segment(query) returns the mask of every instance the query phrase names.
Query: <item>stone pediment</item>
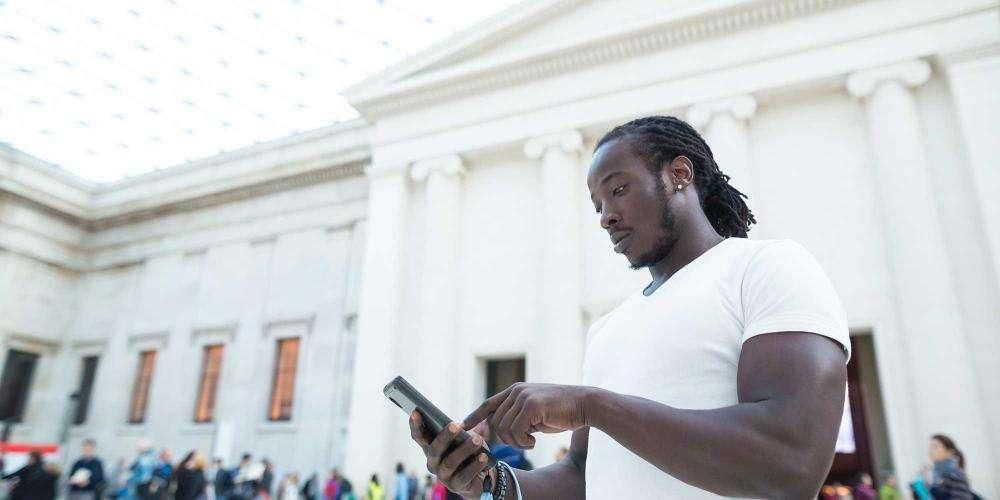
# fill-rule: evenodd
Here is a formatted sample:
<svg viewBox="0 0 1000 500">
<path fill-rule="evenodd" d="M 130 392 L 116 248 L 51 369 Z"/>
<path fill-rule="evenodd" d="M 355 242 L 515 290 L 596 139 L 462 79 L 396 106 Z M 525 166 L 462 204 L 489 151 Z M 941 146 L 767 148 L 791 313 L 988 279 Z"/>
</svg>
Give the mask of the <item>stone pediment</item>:
<svg viewBox="0 0 1000 500">
<path fill-rule="evenodd" d="M 522 2 L 346 90 L 346 98 L 364 115 L 370 118 L 417 106 L 499 88 L 582 68 L 761 26 L 857 3 L 862 0 L 541 0 Z"/>
</svg>

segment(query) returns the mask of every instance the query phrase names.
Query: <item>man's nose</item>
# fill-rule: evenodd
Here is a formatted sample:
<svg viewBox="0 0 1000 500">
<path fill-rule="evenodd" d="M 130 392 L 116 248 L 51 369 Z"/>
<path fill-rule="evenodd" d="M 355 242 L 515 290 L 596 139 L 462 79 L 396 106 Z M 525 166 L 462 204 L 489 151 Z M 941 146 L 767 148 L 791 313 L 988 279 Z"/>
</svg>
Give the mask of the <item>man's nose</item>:
<svg viewBox="0 0 1000 500">
<path fill-rule="evenodd" d="M 601 226 L 605 229 L 609 229 L 615 226 L 620 222 L 620 218 L 615 211 L 611 210 L 605 210 L 601 215 Z"/>
</svg>

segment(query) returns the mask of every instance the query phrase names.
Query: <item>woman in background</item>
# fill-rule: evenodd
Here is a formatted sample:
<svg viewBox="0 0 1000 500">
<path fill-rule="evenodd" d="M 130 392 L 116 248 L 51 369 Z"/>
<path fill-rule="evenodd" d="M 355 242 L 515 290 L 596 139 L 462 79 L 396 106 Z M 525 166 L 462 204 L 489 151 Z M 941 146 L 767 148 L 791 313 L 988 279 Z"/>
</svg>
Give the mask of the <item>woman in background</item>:
<svg viewBox="0 0 1000 500">
<path fill-rule="evenodd" d="M 933 466 L 929 483 L 929 490 L 935 500 L 973 500 L 974 498 L 964 469 L 965 465 L 964 456 L 950 437 L 942 434 L 936 434 L 930 438 L 929 453 Z"/>
<path fill-rule="evenodd" d="M 202 500 L 206 498 L 206 488 L 207 484 L 205 476 L 206 462 L 205 458 L 198 451 L 190 451 L 178 465 L 174 475 L 175 489 L 174 496 L 176 500 Z"/>
</svg>

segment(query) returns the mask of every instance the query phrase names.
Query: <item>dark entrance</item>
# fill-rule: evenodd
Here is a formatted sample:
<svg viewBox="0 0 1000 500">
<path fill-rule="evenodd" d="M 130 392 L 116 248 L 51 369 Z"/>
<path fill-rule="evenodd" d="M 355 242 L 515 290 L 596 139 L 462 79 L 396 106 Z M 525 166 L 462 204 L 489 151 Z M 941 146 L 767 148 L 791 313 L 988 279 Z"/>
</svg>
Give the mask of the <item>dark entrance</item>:
<svg viewBox="0 0 1000 500">
<path fill-rule="evenodd" d="M 0 382 L 0 421 L 21 422 L 26 408 L 33 375 L 38 359 L 38 354 L 12 349 L 8 351 Z"/>
</svg>

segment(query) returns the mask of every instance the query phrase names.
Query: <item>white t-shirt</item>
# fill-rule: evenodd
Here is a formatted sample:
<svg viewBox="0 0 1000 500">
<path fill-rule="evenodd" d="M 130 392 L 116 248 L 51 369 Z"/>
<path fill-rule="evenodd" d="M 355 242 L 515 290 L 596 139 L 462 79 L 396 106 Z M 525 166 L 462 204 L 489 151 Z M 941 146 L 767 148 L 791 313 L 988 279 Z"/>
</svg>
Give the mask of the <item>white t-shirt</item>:
<svg viewBox="0 0 1000 500">
<path fill-rule="evenodd" d="M 850 355 L 849 335 L 844 310 L 833 287 L 814 257 L 798 244 L 788 240 L 753 240 L 734 238 L 724 240 L 675 273 L 650 296 L 637 292 L 595 323 L 589 330 L 582 383 L 623 394 L 638 396 L 681 409 L 713 409 L 737 404 L 737 368 L 742 344 L 751 337 L 767 333 L 791 331 L 811 332 L 832 338 Z M 586 490 L 588 500 L 627 498 L 703 499 L 719 497 L 681 482 L 642 459 L 598 429 L 590 429 L 586 473 Z"/>
</svg>

